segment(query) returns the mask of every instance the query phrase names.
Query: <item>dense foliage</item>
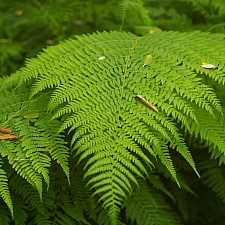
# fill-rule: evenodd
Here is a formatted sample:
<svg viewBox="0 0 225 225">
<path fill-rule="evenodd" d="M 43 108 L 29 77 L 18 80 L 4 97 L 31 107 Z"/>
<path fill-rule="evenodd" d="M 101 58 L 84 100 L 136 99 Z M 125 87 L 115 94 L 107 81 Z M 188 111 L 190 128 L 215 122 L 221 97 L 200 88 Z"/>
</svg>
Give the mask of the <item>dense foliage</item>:
<svg viewBox="0 0 225 225">
<path fill-rule="evenodd" d="M 4 1 L 0 6 L 2 11 L 1 24 L 3 28 L 1 36 L 0 123 L 0 224 L 91 224 L 164 225 L 189 224 L 222 224 L 225 217 L 225 172 L 225 123 L 224 119 L 225 93 L 224 89 L 225 79 L 225 4 L 224 0 L 144 1 L 106 1 L 42 0 L 23 1 Z M 52 45 L 32 59 L 45 45 Z"/>
</svg>

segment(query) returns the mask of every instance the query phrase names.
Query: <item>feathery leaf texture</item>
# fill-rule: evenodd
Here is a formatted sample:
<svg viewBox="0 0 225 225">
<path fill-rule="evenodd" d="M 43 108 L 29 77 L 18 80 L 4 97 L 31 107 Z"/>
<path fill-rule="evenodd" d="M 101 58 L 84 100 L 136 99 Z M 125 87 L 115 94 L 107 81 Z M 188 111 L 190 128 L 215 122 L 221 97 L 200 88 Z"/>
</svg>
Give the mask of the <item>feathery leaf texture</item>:
<svg viewBox="0 0 225 225">
<path fill-rule="evenodd" d="M 24 178 L 34 187 L 38 190 L 41 200 L 42 198 L 42 179 L 43 177 L 48 186 L 50 181 L 49 174 L 49 168 L 51 165 L 51 158 L 59 163 L 63 169 L 69 180 L 69 171 L 67 158 L 69 154 L 68 149 L 65 144 L 65 142 L 57 132 L 61 125 L 60 121 L 56 120 L 50 122 L 52 115 L 47 114 L 47 104 L 49 100 L 49 94 L 38 95 L 37 98 L 29 100 L 29 88 L 23 86 L 15 90 L 10 93 L 6 90 L 1 93 L 1 98 L 0 103 L 2 107 L 0 110 L 1 114 L 0 116 L 1 126 L 9 128 L 20 137 L 17 141 L 1 140 L 0 143 L 0 152 L 2 157 L 7 157 L 9 162 L 15 170 L 19 174 Z M 46 130 L 46 125 L 50 129 Z"/>
<path fill-rule="evenodd" d="M 217 162 L 213 160 L 207 161 L 205 161 L 199 164 L 199 170 L 203 171 L 202 172 L 202 178 L 205 184 L 206 183 L 212 190 L 212 191 L 216 193 L 222 200 L 225 204 L 225 190 L 224 192 L 225 185 L 224 176 L 225 178 L 224 171 L 224 165 L 221 165 L 219 168 Z"/>
<path fill-rule="evenodd" d="M 118 4 L 118 14 L 120 18 L 121 22 L 120 31 L 122 31 L 126 18 L 130 18 L 131 17 L 127 16 L 128 13 L 132 13 L 132 15 L 137 14 L 138 14 L 138 16 L 142 22 L 141 24 L 147 25 L 151 25 L 151 19 L 149 18 L 149 14 L 147 10 L 144 8 L 142 3 L 132 0 L 120 0 Z"/>
<path fill-rule="evenodd" d="M 1 158 L 0 161 L 0 195 L 9 208 L 10 209 L 12 216 L 13 214 L 13 205 L 11 197 L 9 190 L 8 184 L 7 180 L 8 181 L 6 172 L 2 169 L 2 163 L 3 165 Z"/>
<path fill-rule="evenodd" d="M 222 114 L 222 108 L 219 100 L 211 87 L 202 83 L 201 73 L 220 83 L 225 85 L 225 56 L 222 50 L 225 44 L 224 35 L 212 34 L 197 32 L 184 33 L 172 32 L 159 32 L 141 37 L 125 32 L 104 32 L 91 35 L 86 35 L 72 39 L 47 49 L 36 58 L 28 61 L 27 66 L 8 78 L 1 79 L 5 89 L 13 84 L 20 88 L 28 82 L 33 82 L 29 100 L 26 95 L 23 102 L 10 100 L 5 97 L 4 102 L 10 102 L 13 109 L 10 117 L 6 117 L 6 110 L 1 122 L 19 133 L 21 143 L 14 150 L 13 143 L 0 143 L 2 156 L 8 156 L 10 164 L 14 165 L 16 171 L 36 187 L 41 195 L 42 182 L 41 177 L 49 185 L 48 169 L 52 160 L 40 151 L 47 148 L 52 158 L 60 164 L 68 178 L 69 174 L 67 164 L 68 151 L 58 133 L 68 130 L 71 134 L 72 151 L 79 159 L 79 163 L 84 163 L 85 172 L 84 177 L 94 194 L 108 211 L 112 225 L 117 223 L 118 216 L 124 200 L 128 194 L 132 194 L 134 184 L 139 185 L 138 177 L 146 178 L 155 166 L 151 157 L 161 161 L 165 166 L 175 181 L 179 185 L 170 151 L 178 151 L 198 175 L 194 161 L 182 135 L 181 128 L 193 135 L 199 135 L 210 144 L 214 144 L 223 155 L 225 151 L 224 139 L 225 131 L 215 116 Z M 157 107 L 160 115 L 134 97 L 138 94 L 142 95 L 149 103 Z M 40 110 L 40 117 L 27 120 L 20 116 L 36 109 Z M 20 163 L 12 161 L 16 156 L 27 157 L 31 161 Z M 201 67 L 202 61 L 215 65 L 214 69 L 208 69 Z M 147 54 L 152 56 L 152 62 L 143 67 Z M 208 124 L 210 118 L 214 120 L 214 127 L 210 128 Z M 23 166 L 30 169 L 24 172 Z M 52 127 L 45 130 L 45 126 Z"/>
<path fill-rule="evenodd" d="M 126 216 L 131 222 L 131 224 L 144 225 L 153 225 L 155 224 L 160 225 L 168 224 L 175 225 L 182 225 L 181 220 L 178 215 L 175 214 L 177 213 L 170 213 L 171 207 L 170 205 L 166 203 L 165 198 L 164 200 L 162 196 L 158 191 L 151 188 L 150 188 L 145 182 L 141 181 L 139 182 L 141 187 L 140 189 L 136 188 L 135 187 L 133 195 L 126 200 L 124 204 L 124 207 L 126 207 Z"/>
</svg>

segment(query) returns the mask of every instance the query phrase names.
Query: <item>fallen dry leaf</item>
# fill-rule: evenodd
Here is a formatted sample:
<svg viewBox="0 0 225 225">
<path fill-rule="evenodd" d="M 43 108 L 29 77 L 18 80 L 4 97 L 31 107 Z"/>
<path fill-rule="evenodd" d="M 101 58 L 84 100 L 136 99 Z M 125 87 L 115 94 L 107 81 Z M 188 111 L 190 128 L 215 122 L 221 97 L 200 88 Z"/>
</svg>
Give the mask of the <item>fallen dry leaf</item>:
<svg viewBox="0 0 225 225">
<path fill-rule="evenodd" d="M 10 139 L 8 140 L 18 139 L 19 137 L 19 136 L 8 134 L 2 134 L 4 135 L 0 135 L 0 140 L 7 140 Z"/>
<path fill-rule="evenodd" d="M 23 15 L 24 11 L 25 10 L 18 10 L 13 13 L 17 16 L 19 16 Z"/>
<path fill-rule="evenodd" d="M 9 134 L 13 131 L 3 128 L 4 127 L 0 127 L 0 132 L 4 133 L 5 134 Z"/>
</svg>

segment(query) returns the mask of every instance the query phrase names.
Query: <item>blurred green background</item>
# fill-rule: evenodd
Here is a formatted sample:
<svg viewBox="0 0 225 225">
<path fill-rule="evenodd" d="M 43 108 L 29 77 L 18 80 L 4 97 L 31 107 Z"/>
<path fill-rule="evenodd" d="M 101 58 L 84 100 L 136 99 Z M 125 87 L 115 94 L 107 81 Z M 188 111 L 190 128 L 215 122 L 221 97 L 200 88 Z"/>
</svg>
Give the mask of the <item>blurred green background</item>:
<svg viewBox="0 0 225 225">
<path fill-rule="evenodd" d="M 76 35 L 91 33 L 99 31 L 120 30 L 132 32 L 139 35 L 149 34 L 158 30 L 175 30 L 183 32 L 185 31 L 198 30 L 214 32 L 225 32 L 225 0 L 171 0 L 163 1 L 143 0 L 123 1 L 111 0 L 107 1 L 103 0 L 84 0 L 80 1 L 76 0 L 2 0 L 0 4 L 1 17 L 0 18 L 1 29 L 0 34 L 0 55 L 1 59 L 0 76 L 9 75 L 25 64 L 25 59 L 35 57 L 37 53 L 47 46 L 54 45 L 63 40 Z"/>
</svg>

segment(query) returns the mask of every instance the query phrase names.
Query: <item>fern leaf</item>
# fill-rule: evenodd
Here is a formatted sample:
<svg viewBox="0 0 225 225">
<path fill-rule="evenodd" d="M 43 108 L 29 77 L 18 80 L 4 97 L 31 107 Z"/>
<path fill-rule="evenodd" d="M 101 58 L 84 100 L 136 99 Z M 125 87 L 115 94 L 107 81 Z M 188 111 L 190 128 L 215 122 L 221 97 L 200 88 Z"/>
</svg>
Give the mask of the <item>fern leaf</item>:
<svg viewBox="0 0 225 225">
<path fill-rule="evenodd" d="M 211 188 L 213 192 L 214 192 L 221 198 L 224 203 L 225 201 L 225 194 L 224 189 L 225 185 L 224 178 L 225 177 L 224 172 L 224 165 L 218 167 L 216 161 L 214 160 L 207 161 L 201 162 L 199 165 L 199 170 L 202 171 L 202 178 L 204 183 Z"/>
<path fill-rule="evenodd" d="M 122 31 L 126 20 L 128 20 L 129 17 L 130 19 L 131 12 L 134 17 L 134 15 L 133 13 L 137 14 L 137 17 L 140 18 L 142 26 L 143 24 L 150 25 L 151 25 L 151 20 L 149 17 L 148 11 L 143 6 L 141 3 L 133 0 L 120 0 L 118 6 L 118 12 L 121 22 L 120 31 Z"/>
<path fill-rule="evenodd" d="M 173 196 L 170 192 L 165 186 L 161 180 L 160 179 L 158 175 L 152 175 L 150 176 L 149 177 L 149 182 L 157 189 L 161 191 L 167 195 L 174 201 L 175 201 L 174 197 Z"/>
<path fill-rule="evenodd" d="M 58 133 L 68 129 L 72 137 L 72 150 L 79 159 L 79 163 L 84 163 L 85 177 L 90 187 L 108 211 L 112 224 L 116 224 L 121 206 L 128 193 L 132 192 L 133 184 L 139 185 L 138 177 L 145 178 L 155 165 L 151 159 L 157 159 L 163 163 L 175 181 L 179 184 L 169 150 L 171 148 L 179 152 L 197 173 L 194 161 L 187 147 L 178 127 L 181 127 L 192 135 L 199 135 L 207 141 L 214 144 L 220 149 L 221 153 L 224 152 L 224 142 L 222 138 L 225 132 L 221 127 L 221 123 L 216 120 L 216 115 L 222 114 L 222 107 L 212 87 L 203 83 L 199 76 L 203 74 L 221 84 L 225 84 L 225 62 L 222 50 L 224 45 L 224 35 L 212 34 L 197 32 L 184 33 L 170 32 L 159 32 L 141 37 L 128 33 L 113 32 L 109 33 L 105 32 L 91 35 L 78 37 L 74 40 L 69 40 L 56 46 L 47 49 L 35 59 L 31 60 L 26 67 L 17 72 L 13 78 L 20 76 L 19 85 L 34 79 L 30 100 L 48 90 L 52 92 L 48 104 L 48 108 L 51 112 L 52 120 L 62 120 Z M 134 97 L 139 94 L 160 110 L 161 116 L 147 107 Z M 49 165 L 46 158 L 42 157 L 40 171 L 48 184 L 46 170 Z M 147 54 L 152 56 L 152 62 L 148 66 L 142 67 Z M 215 69 L 206 69 L 201 66 L 202 62 L 207 62 L 215 65 Z M 215 124 L 212 130 L 207 123 L 213 117 Z M 212 134 L 217 133 L 217 128 L 221 133 L 214 138 Z M 100 56 L 105 56 L 105 60 L 99 60 Z M 64 153 L 62 157 L 64 163 L 66 158 Z M 43 142 L 48 139 L 39 139 Z"/>
<path fill-rule="evenodd" d="M 10 214 L 8 212 L 8 208 L 5 203 L 4 200 L 3 202 L 1 198 L 0 203 L 0 216 L 1 214 L 0 220 L 0 224 L 5 225 L 9 225 L 10 223 Z"/>
<path fill-rule="evenodd" d="M 41 199 L 42 197 L 42 176 L 49 186 L 49 169 L 51 160 L 50 156 L 59 163 L 62 167 L 69 181 L 68 156 L 68 149 L 65 145 L 65 143 L 61 137 L 57 132 L 61 124 L 60 122 L 56 120 L 49 122 L 51 117 L 46 112 L 47 103 L 49 99 L 49 94 L 44 94 L 35 99 L 29 100 L 28 94 L 29 88 L 25 87 L 9 92 L 6 90 L 1 93 L 1 104 L 4 108 L 0 117 L 3 126 L 10 127 L 14 133 L 17 133 L 20 138 L 17 144 L 5 141 L 0 142 L 1 152 L 2 156 L 7 156 L 10 163 L 16 171 L 38 190 Z M 38 113 L 34 118 L 31 112 L 38 110 Z M 46 129 L 47 126 L 50 129 Z"/>
<path fill-rule="evenodd" d="M 13 204 L 17 206 L 15 207 L 14 208 L 14 219 L 15 225 L 25 224 L 27 220 L 28 216 L 28 213 L 25 201 L 17 194 L 12 194 L 12 196 Z"/>
<path fill-rule="evenodd" d="M 161 195 L 155 190 L 150 187 L 146 186 L 148 185 L 142 181 L 138 182 L 140 183 L 141 189 L 135 188 L 133 195 L 126 200 L 124 204 L 126 208 L 126 217 L 130 220 L 131 224 L 143 225 L 156 224 L 182 224 L 180 219 L 178 215 L 175 214 L 177 213 L 167 214 L 170 209 L 170 208 L 169 204 L 166 204 L 165 201 Z"/>
<path fill-rule="evenodd" d="M 3 164 L 1 157 L 0 159 L 0 195 L 5 203 L 6 203 L 11 212 L 12 218 L 13 216 L 13 206 L 11 196 L 9 190 L 8 183 L 7 185 L 8 180 L 6 172 L 2 169 L 2 162 Z"/>
</svg>

